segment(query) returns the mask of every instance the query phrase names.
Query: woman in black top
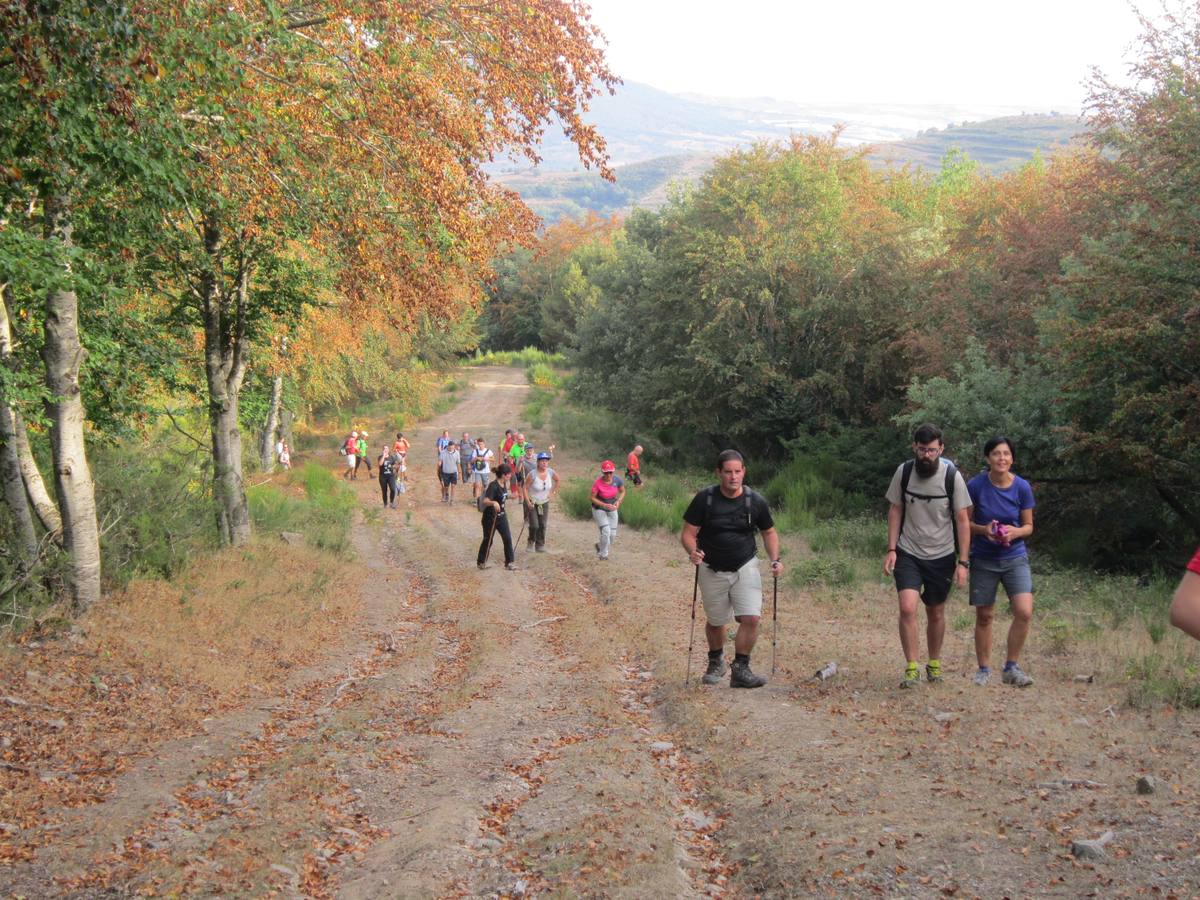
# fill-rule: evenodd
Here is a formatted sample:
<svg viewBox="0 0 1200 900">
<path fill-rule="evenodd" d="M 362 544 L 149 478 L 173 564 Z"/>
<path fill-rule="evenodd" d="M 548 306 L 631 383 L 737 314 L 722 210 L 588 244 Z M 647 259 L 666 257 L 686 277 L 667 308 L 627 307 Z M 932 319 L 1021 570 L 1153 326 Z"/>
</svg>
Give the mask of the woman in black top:
<svg viewBox="0 0 1200 900">
<path fill-rule="evenodd" d="M 495 479 L 488 484 L 483 494 L 482 503 L 483 510 L 482 523 L 483 536 L 477 558 L 477 567 L 484 570 L 494 534 L 499 534 L 503 543 L 506 569 L 512 570 L 516 568 L 512 538 L 505 510 L 505 504 L 508 497 L 509 482 L 512 472 L 511 466 L 503 462 L 495 471 Z"/>
</svg>

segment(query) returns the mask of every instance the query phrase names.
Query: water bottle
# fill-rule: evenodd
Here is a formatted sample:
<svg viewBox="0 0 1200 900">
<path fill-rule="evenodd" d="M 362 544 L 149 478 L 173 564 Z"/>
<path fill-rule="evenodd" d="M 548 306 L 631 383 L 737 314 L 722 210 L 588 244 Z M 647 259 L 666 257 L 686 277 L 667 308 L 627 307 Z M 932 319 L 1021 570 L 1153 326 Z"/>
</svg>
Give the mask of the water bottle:
<svg viewBox="0 0 1200 900">
<path fill-rule="evenodd" d="M 830 661 L 822 668 L 816 672 L 814 678 L 819 681 L 827 681 L 836 675 L 838 671 L 838 667 L 836 661 Z"/>
</svg>

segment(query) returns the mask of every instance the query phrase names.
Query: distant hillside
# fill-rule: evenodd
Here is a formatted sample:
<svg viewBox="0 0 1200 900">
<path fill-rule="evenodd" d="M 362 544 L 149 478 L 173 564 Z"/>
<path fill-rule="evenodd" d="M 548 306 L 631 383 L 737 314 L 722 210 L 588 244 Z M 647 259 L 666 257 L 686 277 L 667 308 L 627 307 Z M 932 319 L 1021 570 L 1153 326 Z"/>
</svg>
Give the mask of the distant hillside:
<svg viewBox="0 0 1200 900">
<path fill-rule="evenodd" d="M 525 202 L 549 224 L 565 217 L 578 217 L 590 210 L 606 215 L 627 212 L 634 208 L 656 209 L 665 202 L 671 181 L 696 182 L 712 164 L 714 152 L 673 154 L 617 167 L 615 185 L 604 181 L 597 174 L 585 172 L 549 171 L 545 167 L 499 175 L 498 180 L 520 193 Z M 1075 117 L 1051 114 L 1011 116 L 923 131 L 914 138 L 873 144 L 868 156 L 875 164 L 936 169 L 950 149 L 961 149 L 985 171 L 996 173 L 1011 170 L 1030 160 L 1037 151 L 1047 155 L 1065 147 L 1085 133 L 1084 125 Z M 746 140 L 731 143 L 728 150 L 750 142 Z"/>
<path fill-rule="evenodd" d="M 590 210 L 606 215 L 626 212 L 634 208 L 658 208 L 666 201 L 668 187 L 673 181 L 696 182 L 711 165 L 714 157 L 708 154 L 668 156 L 618 167 L 616 183 L 607 182 L 594 173 L 553 172 L 536 169 L 499 178 L 508 187 L 517 191 L 528 205 L 549 224 L 564 218 L 578 218 Z"/>
<path fill-rule="evenodd" d="M 885 164 L 900 166 L 907 164 L 935 169 L 949 150 L 960 149 L 989 172 L 1011 171 L 1026 162 L 1037 152 L 1047 154 L 1066 147 L 1086 133 L 1085 124 L 1076 117 L 1060 115 L 1022 115 L 954 125 L 941 129 L 930 129 L 911 139 L 878 144 L 869 155 L 872 160 Z"/>
<path fill-rule="evenodd" d="M 835 126 L 843 126 L 842 141 L 851 146 L 911 138 L 927 128 L 941 128 L 952 122 L 978 121 L 1022 113 L 1020 107 L 987 105 L 969 106 L 940 104 L 808 103 L 767 98 L 723 98 L 672 94 L 644 84 L 629 81 L 619 86 L 615 95 L 595 98 L 586 117 L 606 139 L 613 164 L 624 165 L 669 156 L 722 153 L 760 139 L 783 139 L 792 134 L 829 134 Z M 575 146 L 551 127 L 539 147 L 543 171 L 581 171 Z M 494 176 L 527 169 L 525 161 L 501 159 L 487 167 Z"/>
</svg>

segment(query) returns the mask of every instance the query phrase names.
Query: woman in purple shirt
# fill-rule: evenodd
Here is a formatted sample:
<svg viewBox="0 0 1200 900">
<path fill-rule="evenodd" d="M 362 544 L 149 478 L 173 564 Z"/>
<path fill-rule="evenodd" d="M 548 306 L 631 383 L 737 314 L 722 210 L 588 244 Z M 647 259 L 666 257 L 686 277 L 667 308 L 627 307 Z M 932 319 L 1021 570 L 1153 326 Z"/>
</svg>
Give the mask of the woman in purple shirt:
<svg viewBox="0 0 1200 900">
<path fill-rule="evenodd" d="M 1029 632 L 1033 606 L 1033 585 L 1025 541 L 1033 532 L 1034 496 L 1029 483 L 1012 472 L 1014 449 L 1010 439 L 999 435 L 986 442 L 983 449 L 989 469 L 973 478 L 966 485 L 972 501 L 969 597 L 976 614 L 974 638 L 979 669 L 973 679 L 976 685 L 985 686 L 990 678 L 991 632 L 998 586 L 1003 584 L 1011 606 L 1013 620 L 1008 633 L 1006 662 L 1002 674 L 1002 683 L 1028 688 L 1034 680 L 1018 666 L 1018 658 Z"/>
</svg>

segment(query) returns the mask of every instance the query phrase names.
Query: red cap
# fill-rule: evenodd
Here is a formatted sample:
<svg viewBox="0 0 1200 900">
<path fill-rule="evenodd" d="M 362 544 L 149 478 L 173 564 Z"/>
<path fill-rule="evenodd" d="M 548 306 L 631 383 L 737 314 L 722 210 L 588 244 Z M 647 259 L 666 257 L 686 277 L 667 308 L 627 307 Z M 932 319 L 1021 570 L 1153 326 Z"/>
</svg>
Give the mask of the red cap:
<svg viewBox="0 0 1200 900">
<path fill-rule="evenodd" d="M 606 460 L 602 462 L 600 468 L 601 472 L 615 472 L 615 464 L 610 460 Z"/>
</svg>

